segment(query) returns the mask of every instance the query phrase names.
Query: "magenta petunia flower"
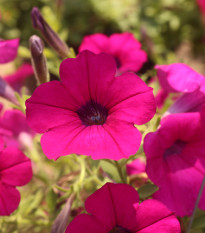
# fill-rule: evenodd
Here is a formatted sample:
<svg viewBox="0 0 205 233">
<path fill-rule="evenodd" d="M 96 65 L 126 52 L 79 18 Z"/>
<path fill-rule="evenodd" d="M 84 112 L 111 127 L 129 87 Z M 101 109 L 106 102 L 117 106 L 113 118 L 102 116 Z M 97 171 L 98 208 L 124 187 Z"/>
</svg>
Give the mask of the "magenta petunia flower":
<svg viewBox="0 0 205 233">
<path fill-rule="evenodd" d="M 4 113 L 0 118 L 0 136 L 3 140 L 6 145 L 10 147 L 10 146 L 15 147 L 20 149 L 24 149 L 26 147 L 32 147 L 32 139 L 35 134 L 34 133 L 28 125 L 26 121 L 26 117 L 25 116 L 21 111 L 17 110 L 8 110 L 4 112 Z"/>
<path fill-rule="evenodd" d="M 205 103 L 205 78 L 189 67 L 185 64 L 175 63 L 177 64 L 165 65 L 158 65 L 155 67 L 157 70 L 157 74 L 160 83 L 162 87 L 163 92 L 167 93 L 172 92 L 182 94 L 177 99 L 173 105 L 169 108 L 166 114 L 172 113 L 189 112 L 193 112 L 200 111 L 202 107 Z M 158 98 L 157 101 L 158 103 Z"/>
<path fill-rule="evenodd" d="M 171 232 L 180 233 L 180 226 L 178 221 L 174 214 L 167 209 L 163 204 L 155 200 L 147 200 L 139 204 L 139 198 L 138 194 L 132 186 L 125 184 L 116 184 L 108 183 L 87 198 L 85 204 L 85 208 L 88 214 L 80 214 L 69 224 L 66 230 L 66 233 L 112 233 L 116 232 L 125 233 L 150 233 L 154 232 L 163 233 L 173 233 Z"/>
<path fill-rule="evenodd" d="M 185 64 L 179 63 L 174 63 L 176 64 L 166 65 L 156 65 L 155 68 L 157 71 L 157 76 L 162 87 L 165 91 L 170 92 L 178 92 L 187 93 L 192 92 L 198 89 L 201 83 L 204 78 L 203 76 L 199 74 L 195 71 Z"/>
<path fill-rule="evenodd" d="M 10 75 L 3 77 L 4 79 L 15 91 L 20 92 L 21 87 L 22 87 L 25 80 L 25 79 L 34 74 L 34 72 L 32 66 L 28 63 L 24 63 L 23 65 L 16 70 L 16 72 Z"/>
<path fill-rule="evenodd" d="M 22 186 L 26 184 L 31 180 L 32 176 L 32 172 L 31 163 L 29 159 L 19 150 L 15 148 L 9 147 L 5 149 L 3 149 L 3 142 L 4 141 L 0 140 L 1 151 L 0 152 L 0 215 L 3 216 L 9 215 L 15 210 L 16 210 L 19 204 L 20 200 L 20 194 L 18 190 L 17 191 L 16 186 Z"/>
<path fill-rule="evenodd" d="M 19 44 L 19 39 L 17 38 L 18 39 L 5 40 L 1 40 L 0 38 L 0 64 L 5 63 L 7 63 L 13 60 L 14 60 L 17 55 L 17 52 Z"/>
<path fill-rule="evenodd" d="M 134 126 L 134 124 L 143 124 L 149 121 L 155 113 L 155 100 L 152 92 L 152 88 L 148 87 L 139 77 L 132 73 L 127 73 L 115 78 L 116 67 L 114 59 L 109 54 L 102 54 L 96 55 L 88 51 L 84 51 L 75 59 L 66 59 L 61 63 L 60 70 L 60 74 L 62 81 L 53 81 L 40 85 L 34 92 L 31 98 L 26 101 L 26 114 L 29 125 L 38 133 L 43 133 L 41 140 L 42 149 L 49 159 L 56 159 L 60 156 L 73 153 L 89 155 L 94 159 L 109 158 L 114 160 L 118 160 L 136 153 L 141 143 L 141 134 Z"/>
<path fill-rule="evenodd" d="M 156 132 L 147 134 L 144 141 L 144 149 L 147 159 L 146 171 L 149 177 L 160 189 L 152 196 L 156 199 L 166 204 L 169 209 L 175 212 L 179 216 L 191 215 L 193 211 L 196 200 L 205 172 L 205 108 L 200 114 L 199 112 L 191 113 L 172 114 L 162 119 L 160 128 Z M 205 210 L 205 192 L 202 196 L 199 207 Z"/>
<path fill-rule="evenodd" d="M 140 42 L 135 39 L 132 33 L 129 33 L 125 32 L 127 33 L 114 34 L 109 37 L 103 34 L 96 34 L 88 36 L 85 36 L 79 48 L 80 52 L 84 50 L 89 50 L 97 54 L 104 52 L 112 55 L 115 59 L 117 66 L 119 72 L 132 71 L 138 71 L 147 60 L 147 56 L 145 52 L 141 50 L 141 46 Z"/>
</svg>

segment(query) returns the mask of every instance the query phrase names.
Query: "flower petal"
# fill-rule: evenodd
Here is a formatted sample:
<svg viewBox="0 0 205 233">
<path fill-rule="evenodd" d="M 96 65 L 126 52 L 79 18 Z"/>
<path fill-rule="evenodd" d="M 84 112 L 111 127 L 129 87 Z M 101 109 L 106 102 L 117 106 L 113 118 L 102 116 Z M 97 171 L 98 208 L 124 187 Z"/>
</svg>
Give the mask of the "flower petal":
<svg viewBox="0 0 205 233">
<path fill-rule="evenodd" d="M 13 211 L 17 209 L 20 201 L 20 194 L 18 190 L 14 187 L 6 184 L 4 184 L 0 182 L 0 216 L 6 216 L 10 215 Z"/>
<path fill-rule="evenodd" d="M 107 102 L 103 104 L 110 110 L 109 111 L 110 118 L 123 120 L 125 121 L 134 123 L 140 125 L 145 123 L 149 121 L 154 115 L 156 111 L 156 106 L 155 99 L 152 92 L 152 88 L 148 87 L 138 76 L 132 73 L 125 73 L 117 78 L 113 81 L 104 98 Z"/>
<path fill-rule="evenodd" d="M 64 85 L 65 85 L 71 95 L 75 96 L 79 100 L 80 106 L 84 104 L 91 99 L 99 103 L 102 103 L 102 96 L 112 80 L 114 80 L 114 76 L 116 71 L 116 65 L 114 60 L 111 55 L 106 54 L 102 54 L 96 55 L 91 52 L 86 50 L 79 54 L 76 59 L 66 59 L 61 63 L 60 70 L 60 76 Z"/>
<path fill-rule="evenodd" d="M 36 132 L 41 133 L 45 132 L 49 129 L 57 126 L 62 125 L 70 121 L 74 121 L 77 115 L 78 114 L 74 111 L 78 109 L 78 104 L 75 98 L 70 95 L 61 82 L 57 81 L 51 81 L 51 82 L 40 85 L 34 92 L 30 99 L 26 100 L 26 115 L 28 123 Z"/>
<path fill-rule="evenodd" d="M 154 67 L 157 69 L 157 74 L 160 83 L 163 88 L 164 89 L 168 92 L 184 92 L 184 93 L 188 92 L 192 92 L 199 88 L 201 81 L 204 79 L 202 75 L 199 74 L 186 65 L 181 63 L 175 63 L 177 64 L 165 65 L 158 65 Z"/>
<path fill-rule="evenodd" d="M 4 40 L 0 40 L 0 61 L 1 65 L 3 63 L 7 63 L 15 59 L 16 55 L 17 57 L 17 52 L 19 44 L 19 39 L 17 38 L 18 39 Z"/>
<path fill-rule="evenodd" d="M 21 186 L 26 184 L 30 181 L 32 177 L 32 173 L 31 162 L 20 150 L 10 147 L 12 148 L 7 148 L 0 153 L 0 162 L 1 160 L 0 167 L 0 173 L 1 181 L 7 184 L 15 186 Z"/>
<path fill-rule="evenodd" d="M 146 200 L 137 206 L 136 217 L 137 227 L 136 227 L 134 232 L 141 233 L 150 233 L 154 232 L 161 233 L 180 233 L 180 226 L 179 222 L 174 214 L 170 211 L 161 203 L 155 200 Z"/>
<path fill-rule="evenodd" d="M 106 227 L 105 229 L 103 225 L 99 222 L 97 222 L 95 218 L 86 214 L 82 214 L 78 216 L 72 221 L 71 222 L 67 228 L 65 233 L 97 233 L 107 233 Z"/>
<path fill-rule="evenodd" d="M 86 200 L 85 205 L 87 212 L 91 214 L 109 231 L 115 226 L 120 226 L 124 228 L 128 229 L 132 228 L 132 225 L 135 225 L 136 221 L 135 222 L 136 211 L 134 207 L 134 204 L 139 202 L 139 197 L 137 193 L 134 188 L 128 185 L 124 184 L 116 184 L 108 183 L 94 193 Z"/>
</svg>

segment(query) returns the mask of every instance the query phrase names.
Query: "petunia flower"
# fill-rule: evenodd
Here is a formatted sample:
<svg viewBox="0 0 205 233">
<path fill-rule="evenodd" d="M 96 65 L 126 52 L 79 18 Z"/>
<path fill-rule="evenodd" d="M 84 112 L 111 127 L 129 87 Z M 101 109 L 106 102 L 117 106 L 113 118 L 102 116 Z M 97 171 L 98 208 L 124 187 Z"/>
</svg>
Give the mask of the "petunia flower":
<svg viewBox="0 0 205 233">
<path fill-rule="evenodd" d="M 149 177 L 160 189 L 152 196 L 156 199 L 164 203 L 170 210 L 175 211 L 178 216 L 183 216 L 192 214 L 197 197 L 205 172 L 205 109 L 203 109 L 200 115 L 200 112 L 190 113 L 172 114 L 162 119 L 160 128 L 156 132 L 147 134 L 144 140 L 144 149 L 147 159 L 146 171 Z M 199 206 L 201 208 L 205 211 L 205 193 L 203 193 Z"/>
<path fill-rule="evenodd" d="M 158 65 L 155 67 L 157 70 L 157 74 L 160 84 L 162 88 L 163 92 L 168 93 L 172 92 L 173 93 L 177 93 L 181 94 L 174 103 L 167 111 L 165 115 L 172 113 L 189 112 L 193 112 L 200 111 L 202 107 L 205 103 L 205 78 L 200 74 L 199 74 L 188 66 L 180 63 L 168 65 Z"/>
<path fill-rule="evenodd" d="M 107 183 L 85 200 L 85 208 L 88 214 L 81 214 L 74 218 L 74 219 L 68 226 L 65 233 L 117 233 L 115 232 L 124 233 L 150 233 L 154 232 L 163 233 L 173 233 L 171 232 L 180 233 L 180 226 L 178 221 L 174 214 L 170 211 L 161 203 L 155 200 L 147 200 L 139 204 L 139 198 L 138 194 L 132 186 L 125 184 L 117 184 Z"/>
<path fill-rule="evenodd" d="M 27 147 L 32 147 L 32 139 L 35 134 L 34 133 L 28 125 L 26 121 L 26 117 L 25 116 L 21 111 L 17 110 L 8 110 L 4 112 L 4 113 L 0 118 L 0 136 L 3 140 L 6 145 L 6 146 L 11 147 L 9 146 L 15 147 L 20 149 L 24 149 Z"/>
<path fill-rule="evenodd" d="M 39 133 L 43 133 L 41 141 L 42 148 L 46 156 L 50 159 L 56 159 L 60 156 L 73 153 L 89 155 L 94 159 L 109 158 L 114 160 L 118 160 L 136 153 L 141 143 L 141 134 L 133 124 L 143 124 L 149 121 L 155 113 L 155 100 L 152 92 L 152 88 L 148 87 L 139 77 L 132 73 L 127 73 L 115 78 L 116 67 L 114 59 L 109 54 L 102 54 L 96 55 L 88 51 L 84 51 L 75 59 L 66 59 L 61 63 L 60 70 L 60 74 L 62 81 L 53 81 L 40 85 L 34 92 L 30 99 L 26 100 L 26 110 L 27 120 L 32 129 Z"/>
<path fill-rule="evenodd" d="M 26 184 L 30 181 L 32 177 L 32 173 L 31 162 L 21 151 L 15 148 L 10 147 L 10 148 L 3 149 L 3 142 L 0 138 L 0 145 L 1 149 L 0 154 L 0 216 L 3 216 L 10 215 L 13 211 L 17 209 L 20 201 L 20 194 L 18 190 L 17 191 L 16 186 L 22 186 Z"/>
<path fill-rule="evenodd" d="M 19 40 L 17 37 L 16 39 L 6 40 L 1 40 L 0 38 L 0 64 L 5 63 L 7 63 L 13 60 L 14 60 L 17 55 L 17 52 L 19 44 Z"/>
<path fill-rule="evenodd" d="M 109 37 L 103 34 L 98 33 L 93 35 L 87 36 L 85 36 L 79 48 L 80 52 L 84 50 L 89 50 L 97 54 L 104 52 L 112 55 L 115 59 L 117 66 L 118 70 L 118 74 L 119 72 L 132 71 L 138 71 L 147 60 L 147 56 L 145 52 L 141 50 L 141 46 L 140 42 L 135 39 L 132 33 L 125 32 L 125 33 L 114 34 Z"/>
</svg>

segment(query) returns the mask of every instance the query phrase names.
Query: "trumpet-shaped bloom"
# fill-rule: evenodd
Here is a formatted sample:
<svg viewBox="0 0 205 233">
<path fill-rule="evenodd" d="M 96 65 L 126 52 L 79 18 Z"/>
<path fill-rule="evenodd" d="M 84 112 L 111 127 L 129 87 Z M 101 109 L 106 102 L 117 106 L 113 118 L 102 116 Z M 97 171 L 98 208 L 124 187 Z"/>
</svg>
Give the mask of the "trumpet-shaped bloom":
<svg viewBox="0 0 205 233">
<path fill-rule="evenodd" d="M 200 111 L 202 107 L 205 103 L 205 78 L 189 67 L 185 64 L 175 63 L 177 64 L 165 65 L 158 65 L 155 67 L 157 70 L 157 75 L 160 83 L 163 89 L 164 93 L 168 94 L 169 92 L 180 93 L 182 94 L 168 110 L 168 113 L 192 112 Z"/>
<path fill-rule="evenodd" d="M 15 148 L 10 147 L 10 148 L 3 149 L 3 142 L 1 139 L 0 144 L 1 149 L 0 154 L 0 215 L 2 216 L 9 215 L 15 210 L 16 210 L 19 204 L 20 200 L 20 195 L 19 191 L 16 189 L 16 186 L 22 186 L 26 184 L 31 180 L 32 176 L 32 172 L 31 163 L 30 161 L 22 152 Z"/>
<path fill-rule="evenodd" d="M 127 33 L 115 34 L 114 34 L 109 37 L 103 34 L 96 34 L 84 37 L 84 38 L 79 48 L 80 52 L 84 50 L 89 50 L 97 54 L 104 52 L 112 55 L 115 59 L 119 72 L 132 71 L 138 71 L 147 60 L 147 56 L 145 52 L 141 50 L 141 46 L 140 42 L 135 39 L 132 33 L 129 33 L 125 32 Z"/>
<path fill-rule="evenodd" d="M 160 128 L 156 132 L 147 134 L 144 141 L 144 149 L 147 159 L 146 171 L 149 177 L 160 189 L 152 196 L 156 199 L 167 205 L 170 210 L 175 211 L 178 216 L 191 215 L 195 204 L 196 200 L 205 172 L 205 121 L 204 108 L 200 114 L 199 112 L 191 113 L 172 114 L 162 119 Z M 205 193 L 203 193 L 199 206 L 205 210 Z"/>
<path fill-rule="evenodd" d="M 10 146 L 15 147 L 20 149 L 24 149 L 26 147 L 31 147 L 32 145 L 32 138 L 34 135 L 34 133 L 28 125 L 26 121 L 26 117 L 25 116 L 21 111 L 17 110 L 8 110 L 4 112 L 4 113 L 0 118 L 0 135 L 6 145 L 10 147 Z"/>
<path fill-rule="evenodd" d="M 19 44 L 19 39 L 17 38 L 18 39 L 4 40 L 0 40 L 0 64 L 5 63 L 7 63 L 15 59 L 15 57 L 16 57 Z"/>
<path fill-rule="evenodd" d="M 139 147 L 141 142 L 141 134 L 133 124 L 143 124 L 149 121 L 155 113 L 155 100 L 152 92 L 152 88 L 148 87 L 139 77 L 132 73 L 125 73 L 119 77 L 115 77 L 116 67 L 114 59 L 110 55 L 104 54 L 96 55 L 88 51 L 84 51 L 75 59 L 66 59 L 61 63 L 60 70 L 60 74 L 62 81 L 53 81 L 40 85 L 34 92 L 31 98 L 26 101 L 26 112 L 28 123 L 36 132 L 43 133 L 41 140 L 42 149 L 49 159 L 56 159 L 60 156 L 72 153 L 90 155 L 94 159 L 108 158 L 116 160 L 135 154 Z"/>
<path fill-rule="evenodd" d="M 147 200 L 139 204 L 139 198 L 138 194 L 133 187 L 126 184 L 117 184 L 107 183 L 88 198 L 85 203 L 85 208 L 88 214 L 80 214 L 68 225 L 66 233 L 113 233 L 117 232 L 124 233 L 149 233 L 153 232 L 164 233 L 172 233 L 170 232 L 180 233 L 180 228 L 179 223 L 174 214 L 167 209 L 163 204 L 155 200 Z"/>
</svg>

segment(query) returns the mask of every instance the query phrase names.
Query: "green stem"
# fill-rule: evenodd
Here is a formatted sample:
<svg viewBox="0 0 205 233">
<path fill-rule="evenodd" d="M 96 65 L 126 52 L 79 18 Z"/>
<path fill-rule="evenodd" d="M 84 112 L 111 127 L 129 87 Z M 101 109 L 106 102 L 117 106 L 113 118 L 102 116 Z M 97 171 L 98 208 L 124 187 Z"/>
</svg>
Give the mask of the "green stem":
<svg viewBox="0 0 205 233">
<path fill-rule="evenodd" d="M 199 202 L 201 198 L 202 193 L 205 185 L 205 174 L 199 191 L 196 202 L 194 208 L 192 215 L 190 219 L 190 220 L 186 233 L 189 233 L 191 229 L 192 225 L 195 215 L 196 211 L 198 207 Z"/>
<path fill-rule="evenodd" d="M 116 167 L 118 171 L 120 177 L 122 181 L 122 183 L 127 183 L 126 177 L 123 175 L 122 168 L 118 162 L 119 161 L 114 161 Z"/>
</svg>

